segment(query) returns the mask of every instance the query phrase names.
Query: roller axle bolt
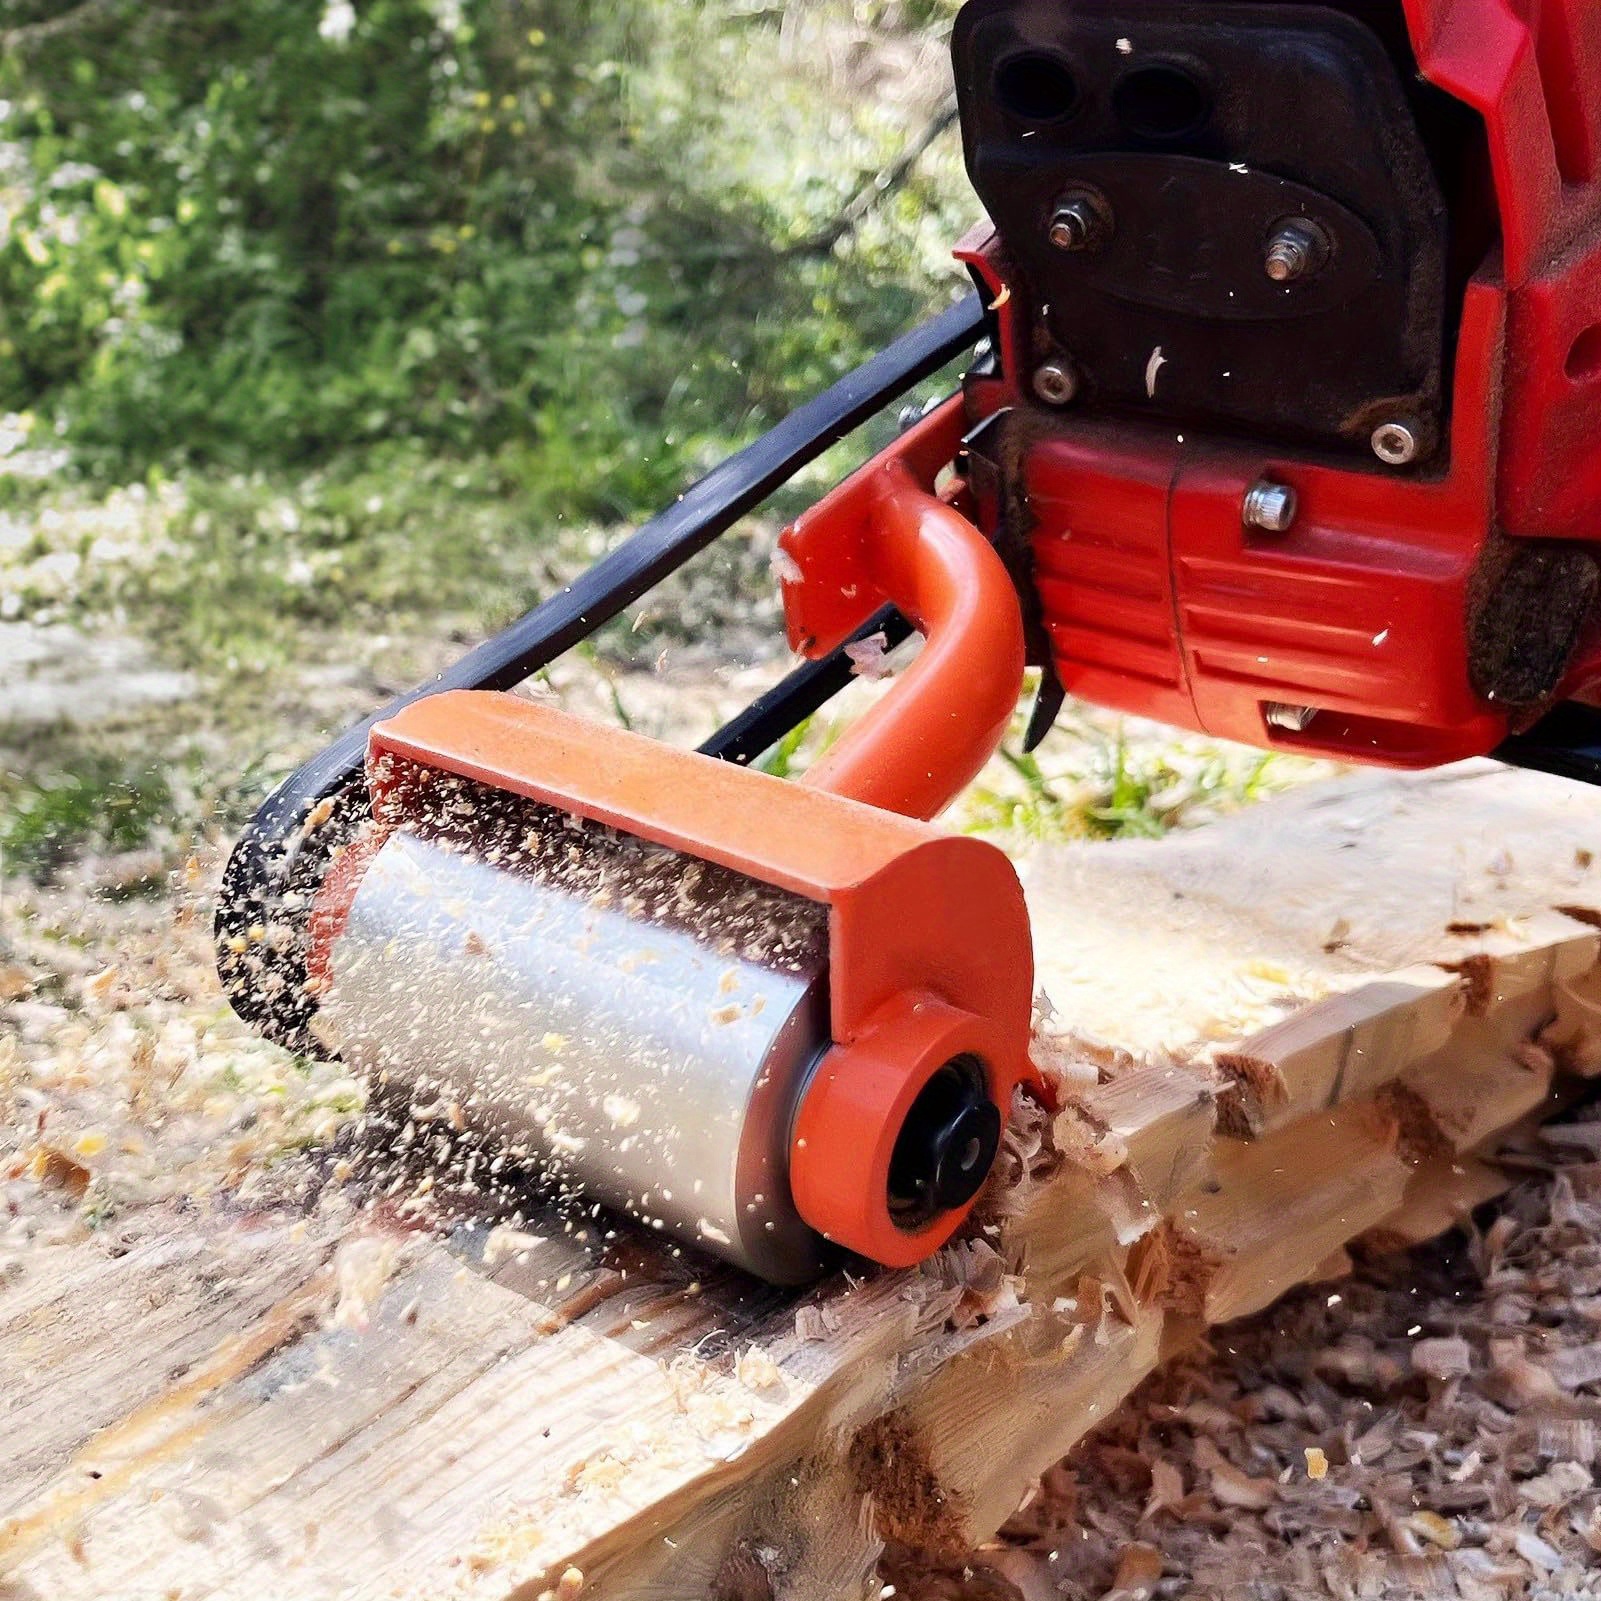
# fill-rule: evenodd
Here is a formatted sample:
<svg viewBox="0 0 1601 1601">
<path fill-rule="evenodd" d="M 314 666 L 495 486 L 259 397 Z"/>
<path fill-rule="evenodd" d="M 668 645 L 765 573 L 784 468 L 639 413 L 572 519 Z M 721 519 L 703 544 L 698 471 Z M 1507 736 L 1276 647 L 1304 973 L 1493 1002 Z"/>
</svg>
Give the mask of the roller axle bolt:
<svg viewBox="0 0 1601 1601">
<path fill-rule="evenodd" d="M 1048 230 L 1048 238 L 1053 247 L 1066 252 L 1078 252 L 1098 247 L 1109 235 L 1113 226 L 1110 209 L 1102 198 L 1088 190 L 1074 190 L 1064 196 L 1053 213 Z"/>
</svg>

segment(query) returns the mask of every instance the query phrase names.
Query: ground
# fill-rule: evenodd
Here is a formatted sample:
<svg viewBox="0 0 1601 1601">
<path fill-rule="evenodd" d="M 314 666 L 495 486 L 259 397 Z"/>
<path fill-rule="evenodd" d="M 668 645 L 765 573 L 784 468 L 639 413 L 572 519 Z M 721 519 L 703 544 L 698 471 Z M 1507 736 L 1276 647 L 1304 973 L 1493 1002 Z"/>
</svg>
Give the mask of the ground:
<svg viewBox="0 0 1601 1601">
<path fill-rule="evenodd" d="M 0 530 L 0 660 L 14 689 L 0 723 L 0 1301 L 52 1249 L 109 1229 L 136 1236 L 163 1207 L 300 1205 L 315 1215 L 365 1092 L 339 1065 L 296 1058 L 256 1040 L 226 1009 L 210 965 L 210 904 L 229 838 L 272 782 L 339 727 L 458 651 L 616 537 L 587 528 L 532 542 L 491 486 L 467 476 L 360 499 L 359 531 L 331 535 L 330 491 L 316 483 L 174 484 L 97 496 L 18 485 Z M 1601 1124 L 1580 1122 L 1556 1145 L 1525 1149 L 1526 1183 L 1471 1231 L 1409 1255 L 1364 1254 L 1352 1279 L 1302 1292 L 1153 1378 L 1109 1426 L 1048 1474 L 996 1543 L 976 1553 L 889 1553 L 884 1592 L 922 1598 L 1141 1595 L 1580 1595 L 1601 1543 L 1595 1479 L 1601 1430 Z M 681 741 L 699 737 L 785 667 L 768 569 L 773 529 L 756 525 L 532 687 L 574 709 Z M 1193 825 L 1280 784 L 1339 776 L 1074 710 L 1036 761 L 1011 744 L 951 820 L 1002 837 L 1120 836 Z M 830 713 L 772 765 L 797 768 L 839 728 Z"/>
<path fill-rule="evenodd" d="M 1518 1157 L 1529 1177 L 1471 1227 L 1410 1253 L 1361 1252 L 1352 1277 L 1296 1291 L 1262 1314 L 1213 1331 L 1210 1346 L 1164 1368 L 1131 1397 L 1113 1420 L 1046 1475 L 996 1543 L 943 1564 L 899 1553 L 884 1568 L 897 1593 L 924 1601 L 1002 1601 L 1163 1595 L 1292 1601 L 1296 1598 L 1538 1598 L 1601 1596 L 1601 1395 L 1601 1120 L 1553 1131 L 1563 1145 L 1533 1144 Z"/>
</svg>

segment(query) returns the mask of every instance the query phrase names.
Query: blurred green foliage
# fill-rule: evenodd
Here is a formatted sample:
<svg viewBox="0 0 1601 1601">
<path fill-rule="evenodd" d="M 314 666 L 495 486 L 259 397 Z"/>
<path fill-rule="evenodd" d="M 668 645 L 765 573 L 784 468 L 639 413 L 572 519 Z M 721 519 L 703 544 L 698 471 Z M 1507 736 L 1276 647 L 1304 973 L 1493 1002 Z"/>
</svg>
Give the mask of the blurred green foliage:
<svg viewBox="0 0 1601 1601">
<path fill-rule="evenodd" d="M 66 444 L 82 470 L 111 481 L 177 465 L 305 468 L 343 450 L 494 454 L 500 475 L 571 515 L 609 520 L 652 509 L 697 471 L 908 325 L 958 281 L 942 257 L 966 217 L 951 135 L 864 226 L 837 244 L 821 242 L 840 206 L 914 135 L 942 93 L 937 52 L 955 0 L 606 0 L 16 0 L 0 9 L 0 402 Z M 909 93 L 841 80 L 857 40 L 916 56 L 922 78 Z"/>
<path fill-rule="evenodd" d="M 173 799 L 165 776 L 148 762 L 131 766 L 108 754 L 73 751 L 68 763 L 41 776 L 0 774 L 0 871 L 44 879 L 77 851 L 91 847 L 112 853 L 138 849 L 170 808 Z"/>
</svg>

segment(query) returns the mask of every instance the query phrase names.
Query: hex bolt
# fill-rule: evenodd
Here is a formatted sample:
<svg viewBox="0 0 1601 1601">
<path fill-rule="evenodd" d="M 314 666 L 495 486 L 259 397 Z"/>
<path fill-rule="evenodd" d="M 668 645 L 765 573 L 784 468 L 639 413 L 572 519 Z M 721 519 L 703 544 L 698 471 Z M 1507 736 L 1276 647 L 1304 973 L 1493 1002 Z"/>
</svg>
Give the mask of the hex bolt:
<svg viewBox="0 0 1601 1601">
<path fill-rule="evenodd" d="M 1412 462 L 1419 453 L 1419 442 L 1415 424 L 1409 421 L 1393 420 L 1379 425 L 1373 430 L 1370 441 L 1373 452 L 1383 462 L 1392 466 L 1403 466 Z"/>
<path fill-rule="evenodd" d="M 1087 190 L 1074 190 L 1064 196 L 1053 213 L 1048 231 L 1049 242 L 1056 248 L 1068 252 L 1084 251 L 1101 244 L 1111 231 L 1112 221 L 1110 209 L 1102 198 Z"/>
<path fill-rule="evenodd" d="M 1266 723 L 1271 728 L 1294 733 L 1305 732 L 1317 715 L 1317 708 L 1299 704 L 1275 702 L 1266 702 L 1263 708 Z"/>
<path fill-rule="evenodd" d="M 1268 278 L 1277 283 L 1286 284 L 1310 275 L 1319 270 L 1327 259 L 1329 251 L 1327 235 L 1317 224 L 1304 219 L 1290 219 L 1278 225 L 1269 241 L 1264 258 L 1264 269 Z"/>
<path fill-rule="evenodd" d="M 1245 494 L 1242 511 L 1243 521 L 1246 526 L 1272 533 L 1286 533 L 1294 522 L 1297 509 L 1297 493 L 1291 486 L 1264 479 L 1254 484 Z"/>
<path fill-rule="evenodd" d="M 1077 395 L 1079 385 L 1076 375 L 1066 362 L 1059 360 L 1050 360 L 1041 364 L 1033 374 L 1032 385 L 1034 392 L 1039 399 L 1052 406 L 1065 406 L 1071 403 Z"/>
</svg>

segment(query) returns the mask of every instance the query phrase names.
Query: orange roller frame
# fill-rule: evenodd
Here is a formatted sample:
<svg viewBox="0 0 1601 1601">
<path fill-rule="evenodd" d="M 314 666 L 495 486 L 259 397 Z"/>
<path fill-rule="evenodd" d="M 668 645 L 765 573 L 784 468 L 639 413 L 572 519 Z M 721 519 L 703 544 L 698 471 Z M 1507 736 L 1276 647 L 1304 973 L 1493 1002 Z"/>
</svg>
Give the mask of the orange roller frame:
<svg viewBox="0 0 1601 1601">
<path fill-rule="evenodd" d="M 958 1227 L 968 1208 L 945 1213 L 920 1230 L 901 1229 L 888 1212 L 889 1157 L 907 1107 L 945 1061 L 969 1053 L 985 1065 L 988 1092 L 1005 1116 L 1018 1083 L 1035 1080 L 1027 1053 L 1033 981 L 1030 929 L 1020 885 L 1007 855 L 984 841 L 953 835 L 853 800 L 585 721 L 499 692 L 457 691 L 418 700 L 372 730 L 368 752 L 374 819 L 381 830 L 403 826 L 408 814 L 409 765 L 443 771 L 548 804 L 787 890 L 828 907 L 831 1048 L 825 1053 L 801 1102 L 790 1155 L 790 1181 L 801 1217 L 824 1236 L 888 1266 L 908 1265 L 929 1255 Z"/>
<path fill-rule="evenodd" d="M 831 651 L 888 600 L 926 636 L 922 654 L 798 785 L 494 692 L 452 691 L 415 702 L 371 730 L 368 771 L 377 828 L 401 827 L 407 811 L 406 764 L 441 770 L 558 807 L 828 906 L 831 1045 L 800 1100 L 790 1146 L 790 1183 L 799 1214 L 820 1234 L 888 1266 L 908 1265 L 927 1256 L 954 1232 L 970 1208 L 954 1208 L 915 1230 L 899 1226 L 888 1211 L 889 1170 L 894 1144 L 913 1100 L 945 1063 L 968 1056 L 984 1064 L 987 1092 L 1005 1119 L 1017 1084 L 1036 1081 L 1027 1053 L 1033 984 L 1032 947 L 1022 891 L 1008 858 L 992 845 L 926 827 L 990 758 L 1015 709 L 1024 667 L 1023 630 L 1015 591 L 1000 559 L 972 523 L 935 491 L 936 474 L 956 456 L 963 424 L 960 400 L 949 401 L 788 529 L 781 542 L 802 576 L 783 586 L 791 643 L 813 657 Z M 330 945 L 350 887 L 344 883 L 323 912 L 319 943 Z"/>
</svg>

